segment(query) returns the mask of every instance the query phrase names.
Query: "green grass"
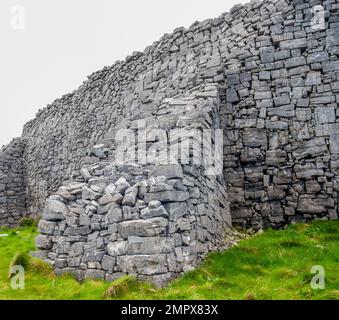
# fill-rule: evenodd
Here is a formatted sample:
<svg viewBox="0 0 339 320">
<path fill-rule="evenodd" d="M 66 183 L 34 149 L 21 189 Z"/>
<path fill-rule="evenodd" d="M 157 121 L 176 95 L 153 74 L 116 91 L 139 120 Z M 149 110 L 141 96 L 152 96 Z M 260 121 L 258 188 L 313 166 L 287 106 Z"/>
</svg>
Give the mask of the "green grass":
<svg viewBox="0 0 339 320">
<path fill-rule="evenodd" d="M 339 299 L 339 221 L 331 222 L 316 222 L 309 225 L 300 225 L 290 226 L 287 230 L 281 231 L 269 230 L 248 240 L 242 241 L 239 245 L 221 253 L 212 253 L 197 270 L 188 273 L 165 288 L 157 291 L 150 285 L 141 283 L 130 277 L 123 277 L 112 284 L 101 281 L 94 281 L 90 280 L 80 284 L 70 276 L 56 277 L 49 266 L 33 258 L 27 259 L 27 252 L 34 250 L 34 238 L 36 234 L 34 226 L 22 228 L 15 230 L 0 230 L 0 233 L 9 232 L 9 237 L 0 238 L 0 299 L 134 299 L 171 299 L 175 300 L 188 299 L 242 299 L 272 299 L 276 300 L 285 299 Z M 26 277 L 25 290 L 14 290 L 10 288 L 9 265 L 21 262 L 26 265 Z M 312 290 L 310 284 L 312 278 L 311 269 L 313 265 L 320 265 L 324 267 L 326 272 L 326 290 Z"/>
</svg>

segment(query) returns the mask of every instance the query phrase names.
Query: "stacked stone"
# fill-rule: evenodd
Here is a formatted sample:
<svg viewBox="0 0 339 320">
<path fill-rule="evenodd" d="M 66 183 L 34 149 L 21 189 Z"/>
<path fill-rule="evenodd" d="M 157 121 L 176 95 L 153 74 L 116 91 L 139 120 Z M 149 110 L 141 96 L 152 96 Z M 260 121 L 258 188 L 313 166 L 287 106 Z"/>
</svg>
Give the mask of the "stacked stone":
<svg viewBox="0 0 339 320">
<path fill-rule="evenodd" d="M 160 286 L 184 271 L 192 269 L 200 260 L 203 255 L 218 245 L 223 240 L 225 229 L 231 226 L 231 219 L 228 202 L 221 171 L 220 175 L 207 175 L 205 165 L 194 165 L 192 158 L 189 164 L 178 164 L 116 165 L 107 156 L 107 150 L 103 144 L 93 147 L 92 156 L 94 160 L 99 161 L 81 169 L 79 173 L 84 182 L 61 187 L 56 194 L 49 197 L 39 227 L 41 234 L 36 240 L 37 246 L 41 251 L 35 254 L 53 265 L 58 274 L 69 272 L 74 273 L 79 279 L 90 278 L 98 278 L 110 281 L 127 274 L 136 276 L 140 279 L 150 281 Z M 151 129 L 163 129 L 169 139 L 171 130 L 188 127 L 188 122 L 191 130 L 215 129 L 219 127 L 217 96 L 216 86 L 211 86 L 202 91 L 196 91 L 189 95 L 164 100 L 150 121 L 152 127 L 145 126 L 147 146 L 147 154 L 150 155 L 151 141 L 159 143 L 151 133 Z M 136 128 L 133 120 L 127 127 Z M 192 143 L 188 152 L 195 150 Z M 166 110 L 166 117 L 162 116 Z"/>
<path fill-rule="evenodd" d="M 219 115 L 224 134 L 224 175 L 231 202 L 234 223 L 259 229 L 266 226 L 280 227 L 290 222 L 313 219 L 337 219 L 338 205 L 339 138 L 338 101 L 339 81 L 338 0 L 265 0 L 236 6 L 229 12 L 217 18 L 195 23 L 188 29 L 179 28 L 164 36 L 141 53 L 137 52 L 126 59 L 91 75 L 80 88 L 58 100 L 37 114 L 36 118 L 26 125 L 22 137 L 27 142 L 23 162 L 27 193 L 18 193 L 27 198 L 27 212 L 41 213 L 46 200 L 46 195 L 54 194 L 62 184 L 73 181 L 82 182 L 80 170 L 93 161 L 89 152 L 94 146 L 103 144 L 107 150 L 97 149 L 109 159 L 114 156 L 115 149 L 109 142 L 115 131 L 137 120 L 151 118 L 165 99 L 191 91 L 198 85 L 217 84 L 221 93 Z M 313 8 L 321 4 L 324 9 L 324 20 L 316 21 Z M 168 121 L 164 110 L 162 122 Z"/>
<path fill-rule="evenodd" d="M 229 37 L 232 58 L 227 71 L 227 85 L 222 94 L 224 104 L 220 115 L 224 122 L 225 133 L 228 138 L 225 155 L 225 178 L 229 185 L 229 193 L 232 206 L 231 210 L 234 223 L 259 228 L 271 226 L 280 227 L 292 222 L 319 219 L 338 219 L 338 178 L 339 132 L 338 93 L 339 65 L 338 55 L 339 37 L 338 1 L 271 1 L 265 9 L 246 15 L 246 9 L 240 10 L 244 21 L 233 28 L 241 31 L 242 41 L 236 42 Z M 314 15 L 312 11 L 316 5 L 324 5 L 324 20 L 315 26 Z M 239 32 L 234 32 L 234 40 L 239 36 Z M 260 22 L 253 25 L 252 20 Z"/>
<path fill-rule="evenodd" d="M 164 98 L 170 98 L 180 93 L 184 93 L 201 84 L 218 83 L 225 86 L 225 65 L 231 63 L 232 57 L 229 53 L 235 43 L 242 43 L 242 37 L 238 29 L 238 22 L 242 20 L 244 12 L 250 16 L 252 11 L 267 10 L 263 4 L 248 4 L 244 6 L 238 6 L 228 14 L 224 14 L 218 18 L 195 23 L 188 29 L 178 28 L 171 34 L 165 34 L 161 39 L 145 49 L 142 53 L 138 52 L 115 64 L 91 75 L 82 86 L 71 94 L 66 95 L 38 113 L 35 119 L 26 124 L 23 135 L 27 140 L 26 157 L 27 179 L 30 191 L 27 197 L 28 209 L 33 212 L 41 212 L 46 198 L 40 196 L 41 185 L 45 186 L 47 194 L 54 193 L 64 180 L 72 180 L 74 172 L 78 172 L 84 164 L 87 153 L 93 146 L 105 141 L 110 132 L 134 119 L 146 118 L 156 109 Z M 235 38 L 232 30 L 236 30 L 238 34 Z M 246 24 L 254 23 L 250 21 Z"/>
<path fill-rule="evenodd" d="M 0 150 L 0 226 L 16 227 L 20 221 L 20 219 L 26 215 L 25 191 L 25 184 L 23 170 L 23 165 L 22 161 L 25 144 L 21 139 L 14 139 L 11 143 Z"/>
</svg>

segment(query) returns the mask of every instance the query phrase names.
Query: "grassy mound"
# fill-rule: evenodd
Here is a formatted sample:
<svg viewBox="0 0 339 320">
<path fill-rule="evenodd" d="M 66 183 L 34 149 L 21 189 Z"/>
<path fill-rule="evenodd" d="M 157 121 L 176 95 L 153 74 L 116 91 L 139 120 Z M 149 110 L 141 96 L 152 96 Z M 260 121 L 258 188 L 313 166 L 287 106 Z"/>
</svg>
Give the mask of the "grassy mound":
<svg viewBox="0 0 339 320">
<path fill-rule="evenodd" d="M 139 282 L 130 277 L 124 277 L 113 283 L 89 280 L 79 283 L 68 275 L 56 277 L 50 267 L 40 261 L 27 256 L 28 252 L 35 250 L 34 239 L 36 232 L 34 226 L 26 227 L 15 230 L 1 230 L 0 233 L 9 233 L 8 237 L 0 237 L 0 299 L 171 299 L 175 300 L 200 299 L 242 299 L 339 299 L 339 221 L 331 222 L 317 222 L 307 225 L 303 224 L 291 226 L 286 230 L 282 231 L 269 230 L 248 240 L 244 240 L 238 245 L 225 252 L 210 254 L 200 268 L 188 273 L 162 290 L 156 290 L 151 285 Z M 8 273 L 9 267 L 16 264 L 22 264 L 26 271 L 25 290 L 12 290 Z M 310 271 L 314 265 L 321 265 L 326 271 L 326 290 L 313 290 L 310 283 L 314 276 Z"/>
</svg>

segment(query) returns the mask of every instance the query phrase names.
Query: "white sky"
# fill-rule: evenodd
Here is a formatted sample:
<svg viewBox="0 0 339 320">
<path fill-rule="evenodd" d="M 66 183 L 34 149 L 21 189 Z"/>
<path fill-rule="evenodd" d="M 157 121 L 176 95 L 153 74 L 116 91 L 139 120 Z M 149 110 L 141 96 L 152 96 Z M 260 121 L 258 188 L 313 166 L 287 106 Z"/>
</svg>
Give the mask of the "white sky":
<svg viewBox="0 0 339 320">
<path fill-rule="evenodd" d="M 106 65 L 111 65 L 117 60 L 121 60 L 134 51 L 140 51 L 157 40 L 165 33 L 169 33 L 181 26 L 188 27 L 194 22 L 216 17 L 230 9 L 234 4 L 247 2 L 250 0 L 143 0 L 126 0 L 122 1 L 108 0 L 0 0 L 0 147 L 21 134 L 23 125 L 34 117 L 37 111 L 61 96 L 78 88 L 88 75 Z M 13 15 L 10 10 L 17 5 L 21 5 L 25 10 L 25 29 L 15 31 L 12 27 Z"/>
</svg>

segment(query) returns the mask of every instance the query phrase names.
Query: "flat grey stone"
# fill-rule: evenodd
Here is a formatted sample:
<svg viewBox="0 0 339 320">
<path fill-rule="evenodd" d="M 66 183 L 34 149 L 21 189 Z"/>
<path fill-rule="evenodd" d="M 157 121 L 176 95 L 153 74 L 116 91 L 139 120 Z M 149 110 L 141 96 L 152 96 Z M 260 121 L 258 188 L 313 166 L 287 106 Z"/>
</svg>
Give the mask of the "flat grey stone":
<svg viewBox="0 0 339 320">
<path fill-rule="evenodd" d="M 163 203 L 166 202 L 183 202 L 189 199 L 189 194 L 188 192 L 180 191 L 162 191 L 164 192 L 160 192 L 150 193 L 146 194 L 144 199 L 147 204 L 151 202 L 151 201 L 155 201 L 157 200 Z"/>
<path fill-rule="evenodd" d="M 157 177 L 162 176 L 166 178 L 166 179 L 183 178 L 183 173 L 182 166 L 180 165 L 168 165 L 166 166 L 156 166 L 152 171 L 150 174 L 150 177 Z"/>
<path fill-rule="evenodd" d="M 168 220 L 164 218 L 154 218 L 146 220 L 139 220 L 123 222 L 118 225 L 118 229 L 119 233 L 123 239 L 127 239 L 131 236 L 148 237 L 156 236 L 162 233 L 166 230 L 168 224 Z"/>
<path fill-rule="evenodd" d="M 55 200 L 53 200 L 47 199 L 43 214 L 42 219 L 48 221 L 59 221 L 64 220 L 67 214 L 69 214 L 69 210 L 67 206 L 62 202 Z"/>
</svg>

